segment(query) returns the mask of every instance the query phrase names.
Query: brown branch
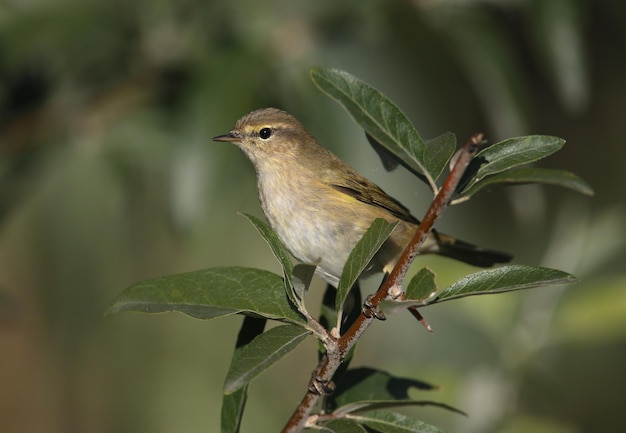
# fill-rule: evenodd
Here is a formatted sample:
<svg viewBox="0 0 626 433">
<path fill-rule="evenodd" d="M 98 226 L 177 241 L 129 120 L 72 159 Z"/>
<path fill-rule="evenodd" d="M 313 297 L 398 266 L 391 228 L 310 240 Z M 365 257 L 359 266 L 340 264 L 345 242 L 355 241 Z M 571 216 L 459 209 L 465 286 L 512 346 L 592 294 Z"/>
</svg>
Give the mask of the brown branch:
<svg viewBox="0 0 626 433">
<path fill-rule="evenodd" d="M 395 287 L 400 287 L 410 266 L 437 220 L 450 201 L 469 163 L 478 150 L 484 134 L 475 134 L 466 142 L 446 180 L 431 204 L 417 230 L 392 271 L 375 294 L 368 299 L 368 308 L 373 311 L 377 309 L 381 301 L 388 298 L 390 290 Z M 305 428 L 314 407 L 322 396 L 324 387 L 331 383 L 333 377 L 343 359 L 353 347 L 364 332 L 375 319 L 374 315 L 362 312 L 349 329 L 339 338 L 334 340 L 326 347 L 327 353 L 321 360 L 311 379 L 308 390 L 301 402 L 284 428 L 282 433 L 299 433 Z"/>
</svg>

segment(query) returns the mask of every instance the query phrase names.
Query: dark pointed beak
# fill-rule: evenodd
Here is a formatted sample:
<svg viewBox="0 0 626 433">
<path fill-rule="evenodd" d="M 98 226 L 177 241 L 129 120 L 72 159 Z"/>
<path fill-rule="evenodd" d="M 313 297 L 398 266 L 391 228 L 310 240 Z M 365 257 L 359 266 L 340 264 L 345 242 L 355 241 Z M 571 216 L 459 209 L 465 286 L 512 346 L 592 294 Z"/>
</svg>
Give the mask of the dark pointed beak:
<svg viewBox="0 0 626 433">
<path fill-rule="evenodd" d="M 214 137 L 213 138 L 214 141 L 223 142 L 238 142 L 242 139 L 241 138 L 240 134 L 235 131 L 232 131 L 226 134 Z"/>
</svg>

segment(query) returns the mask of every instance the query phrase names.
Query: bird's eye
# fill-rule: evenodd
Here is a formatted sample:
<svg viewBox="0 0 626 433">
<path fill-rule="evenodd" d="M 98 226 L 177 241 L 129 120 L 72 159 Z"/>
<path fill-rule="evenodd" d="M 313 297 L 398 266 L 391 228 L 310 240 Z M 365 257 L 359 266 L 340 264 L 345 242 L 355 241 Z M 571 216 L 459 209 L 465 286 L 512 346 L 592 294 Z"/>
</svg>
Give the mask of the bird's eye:
<svg viewBox="0 0 626 433">
<path fill-rule="evenodd" d="M 265 140 L 271 137 L 272 133 L 272 129 L 267 127 L 264 128 L 263 128 L 259 131 L 259 135 L 261 139 Z"/>
</svg>

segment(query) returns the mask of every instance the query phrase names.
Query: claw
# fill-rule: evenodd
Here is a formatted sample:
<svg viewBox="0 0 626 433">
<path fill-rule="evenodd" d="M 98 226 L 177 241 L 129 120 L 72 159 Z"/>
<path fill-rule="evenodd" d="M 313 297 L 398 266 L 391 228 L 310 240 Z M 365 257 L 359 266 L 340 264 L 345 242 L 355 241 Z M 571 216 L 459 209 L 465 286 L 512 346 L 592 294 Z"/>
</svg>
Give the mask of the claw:
<svg viewBox="0 0 626 433">
<path fill-rule="evenodd" d="M 323 380 L 317 377 L 313 377 L 309 385 L 309 392 L 317 394 L 322 396 L 331 394 L 335 389 L 335 384 L 330 379 L 329 381 Z"/>
<path fill-rule="evenodd" d="M 379 320 L 386 320 L 386 316 L 378 307 L 374 307 L 371 302 L 372 298 L 372 295 L 369 295 L 363 304 L 362 308 L 362 312 L 365 316 L 365 317 L 369 318 L 373 317 Z"/>
</svg>

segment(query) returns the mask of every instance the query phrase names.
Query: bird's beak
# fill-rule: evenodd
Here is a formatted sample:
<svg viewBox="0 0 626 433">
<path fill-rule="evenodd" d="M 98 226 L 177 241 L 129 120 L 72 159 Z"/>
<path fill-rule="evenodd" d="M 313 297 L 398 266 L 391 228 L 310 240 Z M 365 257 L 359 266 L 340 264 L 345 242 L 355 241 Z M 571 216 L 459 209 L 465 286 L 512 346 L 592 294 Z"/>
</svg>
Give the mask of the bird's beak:
<svg viewBox="0 0 626 433">
<path fill-rule="evenodd" d="M 223 142 L 237 142 L 241 141 L 241 136 L 238 132 L 234 131 L 232 131 L 226 134 L 214 137 L 213 138 L 214 141 Z"/>
</svg>

